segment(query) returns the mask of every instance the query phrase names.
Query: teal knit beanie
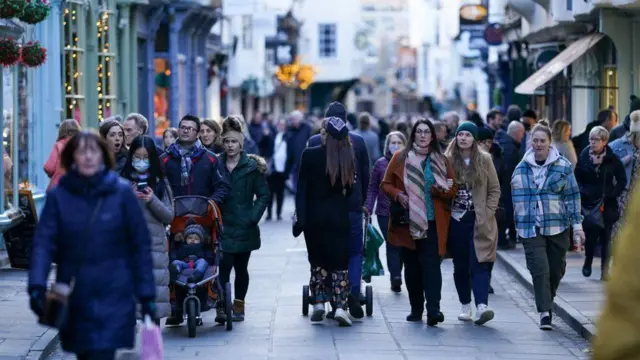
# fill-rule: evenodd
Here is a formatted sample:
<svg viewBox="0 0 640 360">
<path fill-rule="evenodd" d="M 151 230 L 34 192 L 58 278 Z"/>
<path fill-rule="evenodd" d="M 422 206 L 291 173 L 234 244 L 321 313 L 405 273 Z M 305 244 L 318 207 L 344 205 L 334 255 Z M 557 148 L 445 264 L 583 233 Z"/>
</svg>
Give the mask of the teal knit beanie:
<svg viewBox="0 0 640 360">
<path fill-rule="evenodd" d="M 470 133 L 473 137 L 475 141 L 478 141 L 478 127 L 473 122 L 467 121 L 463 121 L 458 127 L 456 131 L 456 136 L 461 131 L 466 131 Z"/>
</svg>

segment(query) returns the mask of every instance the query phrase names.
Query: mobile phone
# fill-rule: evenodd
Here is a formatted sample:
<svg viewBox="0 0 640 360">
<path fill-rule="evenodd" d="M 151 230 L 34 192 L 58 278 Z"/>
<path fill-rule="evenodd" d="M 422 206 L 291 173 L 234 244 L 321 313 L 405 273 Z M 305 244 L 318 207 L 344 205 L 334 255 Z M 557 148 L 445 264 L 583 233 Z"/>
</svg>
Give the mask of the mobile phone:
<svg viewBox="0 0 640 360">
<path fill-rule="evenodd" d="M 146 187 L 148 186 L 147 182 L 138 182 L 137 185 L 137 191 L 140 192 L 144 192 Z"/>
</svg>

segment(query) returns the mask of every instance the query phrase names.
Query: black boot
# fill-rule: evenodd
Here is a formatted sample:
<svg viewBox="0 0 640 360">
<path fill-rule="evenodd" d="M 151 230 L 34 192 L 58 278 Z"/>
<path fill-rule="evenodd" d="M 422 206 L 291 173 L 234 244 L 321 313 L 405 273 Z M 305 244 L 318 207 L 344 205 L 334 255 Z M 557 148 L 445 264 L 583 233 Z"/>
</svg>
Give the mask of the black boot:
<svg viewBox="0 0 640 360">
<path fill-rule="evenodd" d="M 170 283 L 175 283 L 179 274 L 180 273 L 177 265 L 171 264 L 169 266 L 170 279 Z"/>
<path fill-rule="evenodd" d="M 402 282 L 401 278 L 395 278 L 391 279 L 391 290 L 396 293 L 402 292 L 401 291 Z"/>
<path fill-rule="evenodd" d="M 227 320 L 226 310 L 225 307 L 224 302 L 220 301 L 216 304 L 216 313 L 215 322 L 219 324 L 225 324 Z"/>
<path fill-rule="evenodd" d="M 359 300 L 356 296 L 359 296 L 357 295 L 349 295 L 347 302 L 348 304 L 348 308 L 350 315 L 356 319 L 362 319 L 364 316 L 364 312 L 362 308 L 361 304 Z"/>
<path fill-rule="evenodd" d="M 167 318 L 165 322 L 165 326 L 170 327 L 176 326 L 180 326 L 183 322 L 183 316 L 182 312 L 174 312 L 171 316 Z"/>
<path fill-rule="evenodd" d="M 444 322 L 444 314 L 441 312 L 439 312 L 432 315 L 428 314 L 427 317 L 427 325 L 432 327 L 438 325 L 436 324 L 440 323 Z"/>
</svg>

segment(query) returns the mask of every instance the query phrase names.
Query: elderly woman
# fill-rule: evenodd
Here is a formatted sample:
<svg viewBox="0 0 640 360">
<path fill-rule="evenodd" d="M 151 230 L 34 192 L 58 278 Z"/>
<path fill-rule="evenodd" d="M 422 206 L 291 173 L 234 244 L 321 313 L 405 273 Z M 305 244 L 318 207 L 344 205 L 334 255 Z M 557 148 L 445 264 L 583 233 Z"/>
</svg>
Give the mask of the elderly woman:
<svg viewBox="0 0 640 360">
<path fill-rule="evenodd" d="M 629 130 L 623 137 L 611 142 L 610 147 L 614 153 L 618 156 L 625 168 L 626 176 L 626 185 L 622 193 L 618 198 L 618 207 L 620 214 L 620 219 L 614 224 L 612 238 L 615 238 L 622 228 L 624 216 L 624 212 L 633 189 L 635 188 L 637 178 L 640 177 L 640 152 L 640 110 L 635 110 L 629 116 L 630 119 Z"/>
<path fill-rule="evenodd" d="M 579 185 L 583 213 L 585 217 L 583 224 L 586 238 L 585 249 L 585 260 L 582 271 L 585 277 L 591 276 L 591 269 L 596 243 L 601 245 L 601 280 L 607 279 L 607 265 L 609 244 L 613 225 L 619 218 L 617 199 L 621 194 L 626 184 L 626 178 L 625 169 L 622 163 L 607 144 L 610 133 L 602 126 L 596 126 L 590 131 L 589 136 L 590 145 L 581 152 L 575 172 L 576 179 Z"/>
<path fill-rule="evenodd" d="M 388 241 L 389 208 L 390 200 L 386 194 L 380 190 L 380 185 L 387 169 L 390 160 L 394 153 L 400 150 L 406 146 L 406 139 L 402 133 L 398 131 L 393 131 L 387 135 L 384 145 L 384 155 L 375 162 L 369 182 L 365 206 L 369 214 L 373 213 L 374 204 L 376 207 L 376 214 L 379 226 L 386 243 L 386 250 L 387 266 L 390 272 L 391 290 L 395 292 L 400 292 L 402 283 L 401 272 L 402 274 L 402 262 L 400 258 L 400 248 L 395 246 Z"/>
<path fill-rule="evenodd" d="M 514 171 L 511 182 L 516 228 L 524 246 L 527 265 L 532 277 L 537 311 L 540 315 L 540 330 L 552 330 L 552 316 L 551 312 L 555 295 L 566 269 L 566 253 L 569 247 L 571 227 L 573 227 L 573 242 L 579 245 L 584 241 L 585 235 L 582 229 L 582 220 L 579 188 L 570 162 L 564 157 L 560 155 L 557 149 L 551 145 L 551 130 L 547 127 L 538 123 L 533 129 L 530 136 L 532 145 Z"/>
</svg>

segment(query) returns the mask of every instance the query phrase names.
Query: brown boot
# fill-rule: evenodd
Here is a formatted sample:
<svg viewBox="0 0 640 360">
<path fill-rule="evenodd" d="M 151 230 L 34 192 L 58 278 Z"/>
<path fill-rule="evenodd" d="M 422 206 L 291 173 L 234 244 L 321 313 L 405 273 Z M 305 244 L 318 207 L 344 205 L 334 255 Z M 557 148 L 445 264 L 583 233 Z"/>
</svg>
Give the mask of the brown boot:
<svg viewBox="0 0 640 360">
<path fill-rule="evenodd" d="M 235 299 L 233 305 L 233 321 L 236 322 L 244 321 L 245 315 L 245 301 Z"/>
</svg>

